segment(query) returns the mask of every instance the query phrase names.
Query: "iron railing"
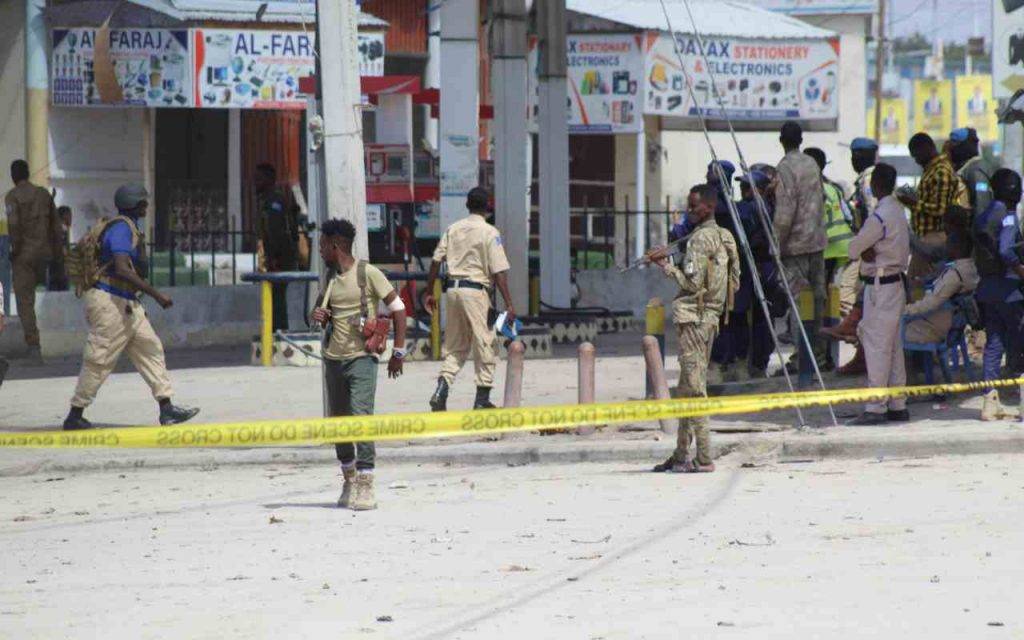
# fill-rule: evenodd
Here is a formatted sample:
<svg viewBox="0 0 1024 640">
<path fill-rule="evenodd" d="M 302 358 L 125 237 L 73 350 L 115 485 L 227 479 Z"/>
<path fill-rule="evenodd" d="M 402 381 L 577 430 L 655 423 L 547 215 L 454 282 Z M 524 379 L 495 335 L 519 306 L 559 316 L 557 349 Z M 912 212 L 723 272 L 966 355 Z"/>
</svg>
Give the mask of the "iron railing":
<svg viewBox="0 0 1024 640">
<path fill-rule="evenodd" d="M 170 231 L 164 243 L 148 243 L 148 280 L 158 286 L 216 286 L 240 283 L 239 274 L 256 270 L 255 233 L 244 231 L 196 231 L 188 232 Z M 230 278 L 225 274 L 218 278 L 218 271 L 226 271 L 230 268 Z"/>
</svg>

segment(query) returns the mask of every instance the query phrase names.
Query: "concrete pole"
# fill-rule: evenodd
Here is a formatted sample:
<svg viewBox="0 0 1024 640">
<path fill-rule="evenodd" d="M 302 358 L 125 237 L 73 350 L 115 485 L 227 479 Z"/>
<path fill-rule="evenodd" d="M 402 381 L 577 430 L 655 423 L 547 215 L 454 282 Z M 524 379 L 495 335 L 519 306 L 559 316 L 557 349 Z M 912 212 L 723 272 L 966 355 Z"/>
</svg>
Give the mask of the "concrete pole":
<svg viewBox="0 0 1024 640">
<path fill-rule="evenodd" d="M 367 241 L 364 160 L 362 133 L 361 91 L 357 49 L 358 9 L 353 0 L 331 0 L 318 3 L 318 37 L 320 53 L 320 85 L 323 97 L 324 141 L 327 217 L 346 219 L 353 223 L 357 232 L 354 255 L 364 260 L 369 258 Z"/>
<path fill-rule="evenodd" d="M 520 340 L 515 340 L 508 345 L 503 407 L 508 408 L 520 407 L 521 403 L 524 368 L 524 345 Z"/>
<path fill-rule="evenodd" d="M 571 298 L 569 212 L 569 173 L 566 66 L 567 62 L 565 0 L 537 0 L 537 26 L 539 33 L 539 127 L 539 165 L 541 296 L 542 302 L 559 307 L 569 307 Z"/>
<path fill-rule="evenodd" d="M 443 0 L 425 0 L 428 13 L 428 57 L 425 71 L 426 87 L 440 89 L 441 85 L 441 9 Z M 424 105 L 425 136 L 431 148 L 435 151 L 439 149 L 439 124 L 438 119 L 432 118 L 430 105 Z"/>
<path fill-rule="evenodd" d="M 578 401 L 580 405 L 591 404 L 595 402 L 595 387 L 596 351 L 594 345 L 588 342 L 579 344 L 578 351 Z M 585 425 L 576 428 L 577 435 L 592 435 L 599 425 Z"/>
<path fill-rule="evenodd" d="M 25 0 L 26 13 L 25 34 L 26 119 L 26 157 L 34 184 L 50 187 L 49 146 L 49 130 L 48 123 L 49 107 L 47 41 L 46 27 L 42 13 L 45 3 L 38 0 Z"/>
<path fill-rule="evenodd" d="M 636 209 L 637 213 L 634 223 L 634 257 L 638 258 L 646 252 L 647 221 L 646 204 L 646 136 L 645 131 L 640 131 L 636 136 Z"/>
<path fill-rule="evenodd" d="M 495 116 L 494 122 L 496 226 L 502 234 L 505 250 L 511 266 L 509 282 L 513 303 L 518 313 L 525 311 L 528 304 L 529 282 L 528 276 L 529 208 L 528 160 L 529 138 L 526 127 L 527 103 L 527 40 L 525 0 L 495 0 L 494 20 L 492 34 L 492 67 Z"/>
<path fill-rule="evenodd" d="M 657 339 L 653 336 L 647 335 L 642 338 L 643 353 L 646 365 L 647 376 L 653 383 L 655 400 L 668 400 L 670 396 L 661 353 Z M 665 433 L 672 433 L 677 427 L 673 420 L 660 420 L 661 430 Z"/>
<path fill-rule="evenodd" d="M 466 194 L 479 183 L 479 83 L 478 0 L 446 0 L 441 8 L 441 66 L 442 70 L 440 104 L 440 173 L 441 209 L 440 222 L 442 231 L 467 213 L 465 206 Z"/>
</svg>

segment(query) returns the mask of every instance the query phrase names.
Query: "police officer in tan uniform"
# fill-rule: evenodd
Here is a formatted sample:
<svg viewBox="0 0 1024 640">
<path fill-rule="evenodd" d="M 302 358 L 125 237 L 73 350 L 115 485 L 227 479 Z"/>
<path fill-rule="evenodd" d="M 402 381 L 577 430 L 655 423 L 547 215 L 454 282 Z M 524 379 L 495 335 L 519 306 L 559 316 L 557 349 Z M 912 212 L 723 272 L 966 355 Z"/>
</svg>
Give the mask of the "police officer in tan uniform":
<svg viewBox="0 0 1024 640">
<path fill-rule="evenodd" d="M 32 359 L 41 360 L 40 338 L 35 311 L 35 292 L 37 284 L 41 282 L 47 265 L 56 252 L 60 252 L 60 224 L 51 194 L 45 188 L 32 184 L 29 180 L 29 166 L 24 160 L 15 160 L 11 166 L 11 178 L 16 186 L 6 194 L 5 205 L 12 248 L 13 288 L 26 342 Z"/>
<path fill-rule="evenodd" d="M 64 431 L 91 429 L 91 424 L 83 415 L 85 409 L 93 402 L 99 389 L 116 366 L 122 352 L 126 353 L 147 384 L 159 406 L 159 421 L 162 426 L 183 423 L 195 416 L 199 409 L 175 406 L 171 400 L 173 393 L 166 366 L 163 345 L 153 329 L 141 301 L 141 293 L 150 296 L 165 310 L 173 305 L 171 298 L 157 290 L 143 278 L 145 258 L 145 242 L 137 224 L 147 214 L 148 194 L 142 185 L 128 184 L 119 188 L 114 196 L 119 217 L 104 223 L 99 238 L 99 280 L 82 294 L 89 331 L 83 355 L 83 363 L 68 415 L 63 424 Z"/>
<path fill-rule="evenodd" d="M 489 195 L 485 189 L 478 187 L 471 190 L 467 197 L 468 216 L 452 224 L 443 234 L 435 251 L 428 278 L 425 306 L 432 313 L 436 312 L 436 301 L 431 294 L 443 260 L 448 264 L 448 283 L 446 295 L 447 317 L 442 366 L 436 389 L 429 402 L 433 411 L 446 411 L 449 389 L 472 351 L 477 391 L 473 409 L 495 408 L 489 398 L 494 382 L 494 373 L 498 358 L 495 332 L 488 322 L 488 312 L 490 308 L 490 292 L 496 286 L 504 300 L 509 322 L 514 322 L 515 314 L 507 279 L 509 265 L 498 230 L 486 221 Z"/>
</svg>

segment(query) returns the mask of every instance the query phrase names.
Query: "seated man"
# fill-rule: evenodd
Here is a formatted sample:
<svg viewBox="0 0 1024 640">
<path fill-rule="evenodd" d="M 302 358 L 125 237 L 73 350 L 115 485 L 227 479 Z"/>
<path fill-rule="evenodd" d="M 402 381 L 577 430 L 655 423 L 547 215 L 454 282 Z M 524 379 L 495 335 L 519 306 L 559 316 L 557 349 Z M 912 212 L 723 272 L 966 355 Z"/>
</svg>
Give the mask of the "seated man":
<svg viewBox="0 0 1024 640">
<path fill-rule="evenodd" d="M 906 307 L 906 316 L 919 316 L 910 320 L 906 326 L 905 337 L 906 341 L 912 343 L 931 343 L 944 341 L 952 326 L 953 310 L 946 304 L 955 296 L 973 293 L 980 279 L 972 257 L 973 243 L 970 236 L 960 231 L 950 231 L 947 237 L 946 249 L 951 259 L 934 283 L 933 288 L 920 300 Z"/>
</svg>

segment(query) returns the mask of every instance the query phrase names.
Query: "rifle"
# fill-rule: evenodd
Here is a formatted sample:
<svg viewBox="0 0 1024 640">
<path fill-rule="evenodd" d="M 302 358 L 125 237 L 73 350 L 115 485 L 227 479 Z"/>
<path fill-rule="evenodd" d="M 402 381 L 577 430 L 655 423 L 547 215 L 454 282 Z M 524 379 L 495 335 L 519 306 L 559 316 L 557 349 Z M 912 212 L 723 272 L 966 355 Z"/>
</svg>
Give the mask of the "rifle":
<svg viewBox="0 0 1024 640">
<path fill-rule="evenodd" d="M 686 244 L 689 238 L 696 229 L 692 229 L 673 243 L 675 244 L 665 256 L 668 260 L 677 256 L 685 253 L 686 248 Z M 619 272 L 624 273 L 637 268 L 645 264 L 650 263 L 650 256 L 652 252 L 650 251 L 639 258 L 633 260 L 625 266 L 620 268 Z"/>
</svg>

